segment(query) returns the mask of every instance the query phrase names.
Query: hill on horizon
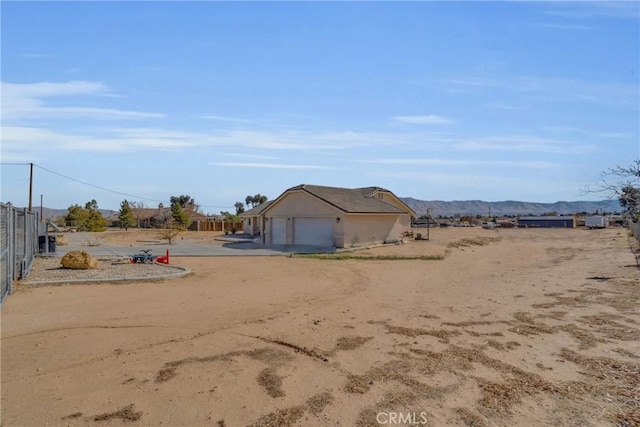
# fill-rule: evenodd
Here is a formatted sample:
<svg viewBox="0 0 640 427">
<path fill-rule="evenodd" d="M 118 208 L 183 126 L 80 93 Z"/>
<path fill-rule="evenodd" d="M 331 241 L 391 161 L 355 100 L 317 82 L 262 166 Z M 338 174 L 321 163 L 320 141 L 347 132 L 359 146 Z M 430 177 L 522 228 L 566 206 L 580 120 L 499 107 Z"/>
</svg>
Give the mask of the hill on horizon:
<svg viewBox="0 0 640 427">
<path fill-rule="evenodd" d="M 541 215 L 554 212 L 560 215 L 572 214 L 584 212 L 591 214 L 606 212 L 610 213 L 623 211 L 617 200 L 585 201 L 560 201 L 552 203 L 542 203 L 518 201 L 506 201 L 488 202 L 480 200 L 454 201 L 433 201 L 419 200 L 409 197 L 401 197 L 400 199 L 415 211 L 419 216 L 426 215 L 429 208 L 431 216 L 452 216 L 481 215 L 485 216 L 528 215 Z"/>
<path fill-rule="evenodd" d="M 427 209 L 431 211 L 431 216 L 452 216 L 481 215 L 485 216 L 526 215 L 540 215 L 552 212 L 562 215 L 585 212 L 589 214 L 608 212 L 621 212 L 622 209 L 617 200 L 585 201 L 560 201 L 552 203 L 544 203 L 517 201 L 504 201 L 490 202 L 479 200 L 456 200 L 452 201 L 430 200 L 420 200 L 410 197 L 400 197 L 400 199 L 410 207 L 420 216 L 427 214 Z M 68 213 L 68 209 L 61 209 L 42 207 L 43 218 L 48 219 L 57 218 Z M 105 218 L 119 211 L 116 210 L 105 209 L 99 209 Z M 40 206 L 33 208 L 34 212 L 40 213 Z"/>
<path fill-rule="evenodd" d="M 47 219 L 53 219 L 68 215 L 68 209 L 58 209 L 54 208 L 42 207 L 42 218 Z M 118 211 L 107 209 L 98 209 L 101 214 L 106 218 L 113 214 L 118 212 Z M 41 210 L 40 206 L 34 206 L 32 211 L 40 215 Z"/>
</svg>

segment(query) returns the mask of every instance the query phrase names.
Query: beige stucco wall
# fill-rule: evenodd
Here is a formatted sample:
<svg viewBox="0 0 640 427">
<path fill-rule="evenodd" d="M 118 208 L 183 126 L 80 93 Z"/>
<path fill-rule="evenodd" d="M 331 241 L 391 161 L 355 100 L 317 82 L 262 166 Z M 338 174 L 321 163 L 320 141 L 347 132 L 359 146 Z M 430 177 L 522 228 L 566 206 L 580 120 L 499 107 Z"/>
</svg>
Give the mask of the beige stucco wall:
<svg viewBox="0 0 640 427">
<path fill-rule="evenodd" d="M 340 215 L 340 211 L 334 207 L 305 192 L 299 191 L 295 191 L 287 194 L 273 206 L 268 209 L 266 213 L 266 217 L 321 217 L 319 216 L 335 217 Z"/>
<path fill-rule="evenodd" d="M 264 232 L 266 244 L 271 244 L 271 224 L 274 218 L 286 218 L 286 244 L 293 244 L 293 218 L 308 217 L 325 217 L 335 219 L 340 218 L 340 221 L 334 222 L 334 243 L 336 247 L 346 247 L 359 246 L 387 241 L 400 239 L 403 233 L 410 230 L 410 214 L 347 214 L 307 193 L 301 191 L 288 193 L 265 212 L 265 217 L 268 218 Z M 392 196 L 386 195 L 389 202 L 401 208 L 406 209 Z"/>
<path fill-rule="evenodd" d="M 350 247 L 378 243 L 400 239 L 403 233 L 410 230 L 410 216 L 406 214 L 397 215 L 393 214 L 389 215 L 377 214 L 352 214 L 347 216 L 341 221 L 342 231 L 342 235 L 336 238 L 336 247 Z"/>
<path fill-rule="evenodd" d="M 252 236 L 257 236 L 262 235 L 262 218 L 257 216 L 250 217 L 243 217 L 243 232 Z"/>
<path fill-rule="evenodd" d="M 253 235 L 252 229 L 253 219 L 250 219 L 245 217 L 244 219 L 243 217 L 243 229 L 244 233 L 248 234 Z"/>
<path fill-rule="evenodd" d="M 265 242 L 271 245 L 271 224 L 272 218 L 276 218 L 315 217 L 325 217 L 334 219 L 341 216 L 341 211 L 309 194 L 301 191 L 297 191 L 288 193 L 265 212 L 265 216 L 269 219 L 264 231 L 265 233 Z M 293 244 L 293 220 L 287 220 L 287 244 Z M 334 237 L 336 232 L 335 226 L 334 228 Z"/>
</svg>

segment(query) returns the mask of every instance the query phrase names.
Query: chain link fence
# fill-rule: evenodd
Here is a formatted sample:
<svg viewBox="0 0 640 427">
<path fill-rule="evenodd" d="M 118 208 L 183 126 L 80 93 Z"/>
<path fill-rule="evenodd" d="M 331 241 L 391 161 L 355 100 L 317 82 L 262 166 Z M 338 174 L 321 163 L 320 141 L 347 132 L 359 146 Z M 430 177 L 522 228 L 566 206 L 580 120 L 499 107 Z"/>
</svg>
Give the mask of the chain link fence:
<svg viewBox="0 0 640 427">
<path fill-rule="evenodd" d="M 38 249 L 38 224 L 37 215 L 24 209 L 14 207 L 10 204 L 0 204 L 0 272 L 1 276 L 0 303 L 12 292 L 13 281 L 26 278 L 30 271 Z"/>
<path fill-rule="evenodd" d="M 629 222 L 628 227 L 629 225 L 629 228 L 632 232 L 636 240 L 640 240 L 640 222 L 632 223 L 634 222 Z"/>
</svg>

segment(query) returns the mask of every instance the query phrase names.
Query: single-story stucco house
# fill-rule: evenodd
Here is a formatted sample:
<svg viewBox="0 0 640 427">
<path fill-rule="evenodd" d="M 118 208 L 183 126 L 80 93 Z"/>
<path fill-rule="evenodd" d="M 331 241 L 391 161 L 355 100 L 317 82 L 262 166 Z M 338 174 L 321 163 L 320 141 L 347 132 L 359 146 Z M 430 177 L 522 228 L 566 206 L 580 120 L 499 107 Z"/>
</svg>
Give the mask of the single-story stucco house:
<svg viewBox="0 0 640 427">
<path fill-rule="evenodd" d="M 352 189 L 302 184 L 288 189 L 277 198 L 241 214 L 245 223 L 245 232 L 261 236 L 260 242 L 267 245 L 305 245 L 342 248 L 394 241 L 399 240 L 405 232 L 410 231 L 412 217 L 416 216 L 415 212 L 390 191 L 379 187 L 369 187 Z"/>
<path fill-rule="evenodd" d="M 243 227 L 244 233 L 253 236 L 262 236 L 264 227 L 264 218 L 262 214 L 266 208 L 274 201 L 267 201 L 239 215 L 243 220 Z"/>
</svg>

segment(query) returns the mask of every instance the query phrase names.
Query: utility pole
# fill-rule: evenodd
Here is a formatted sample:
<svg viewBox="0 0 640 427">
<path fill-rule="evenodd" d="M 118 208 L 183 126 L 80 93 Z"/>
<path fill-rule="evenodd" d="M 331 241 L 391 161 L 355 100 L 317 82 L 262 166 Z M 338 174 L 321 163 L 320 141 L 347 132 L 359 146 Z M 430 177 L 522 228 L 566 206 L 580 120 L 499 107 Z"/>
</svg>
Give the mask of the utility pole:
<svg viewBox="0 0 640 427">
<path fill-rule="evenodd" d="M 43 196 L 41 193 L 40 208 L 40 221 L 43 221 Z"/>
<path fill-rule="evenodd" d="M 32 213 L 32 203 L 33 183 L 33 168 L 34 164 L 30 162 L 30 172 L 29 191 L 29 202 L 28 211 Z"/>
<path fill-rule="evenodd" d="M 431 223 L 430 209 L 427 209 L 427 240 L 431 239 L 430 238 L 430 221 Z"/>
</svg>

